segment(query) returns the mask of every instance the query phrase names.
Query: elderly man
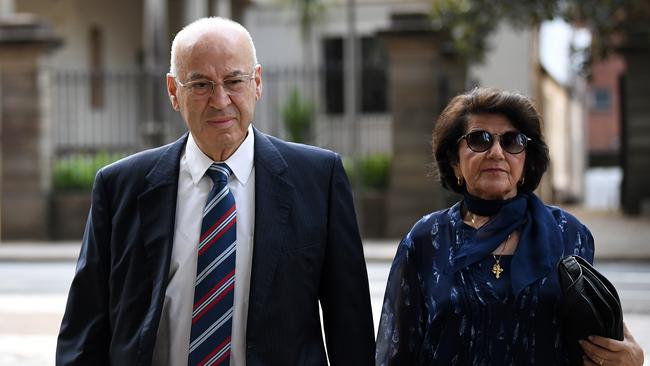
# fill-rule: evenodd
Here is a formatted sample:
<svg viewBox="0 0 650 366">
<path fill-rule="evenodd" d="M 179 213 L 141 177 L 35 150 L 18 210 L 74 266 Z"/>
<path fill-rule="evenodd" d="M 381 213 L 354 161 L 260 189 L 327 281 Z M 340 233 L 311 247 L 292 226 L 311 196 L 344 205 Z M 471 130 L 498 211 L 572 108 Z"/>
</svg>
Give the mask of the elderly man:
<svg viewBox="0 0 650 366">
<path fill-rule="evenodd" d="M 367 276 L 349 185 L 339 157 L 330 151 L 286 142 L 263 134 L 251 126 L 255 106 L 262 93 L 262 73 L 250 35 L 240 24 L 221 18 L 203 18 L 180 30 L 173 42 L 167 85 L 170 102 L 186 122 L 190 132 L 169 145 L 135 154 L 98 171 L 92 195 L 92 207 L 57 344 L 57 365 L 325 365 L 368 365 L 374 363 L 374 336 Z M 319 314 L 319 302 L 322 309 L 322 325 Z"/>
</svg>

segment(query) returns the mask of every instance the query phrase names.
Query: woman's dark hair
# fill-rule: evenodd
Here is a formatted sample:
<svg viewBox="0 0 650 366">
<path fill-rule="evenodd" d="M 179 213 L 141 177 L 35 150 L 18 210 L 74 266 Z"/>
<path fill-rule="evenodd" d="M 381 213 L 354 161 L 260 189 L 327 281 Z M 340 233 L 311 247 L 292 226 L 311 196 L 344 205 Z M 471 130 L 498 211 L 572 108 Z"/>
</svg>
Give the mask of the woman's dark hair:
<svg viewBox="0 0 650 366">
<path fill-rule="evenodd" d="M 452 166 L 459 162 L 458 139 L 465 134 L 470 116 L 485 114 L 496 114 L 505 116 L 516 129 L 532 139 L 527 145 L 523 176 L 525 181 L 518 189 L 525 191 L 533 191 L 538 185 L 549 164 L 548 148 L 543 138 L 541 130 L 541 117 L 531 102 L 526 96 L 516 93 L 487 88 L 477 88 L 453 98 L 440 115 L 433 130 L 432 142 L 439 178 L 443 187 L 459 193 L 465 193 L 465 184 L 459 185 Z"/>
</svg>

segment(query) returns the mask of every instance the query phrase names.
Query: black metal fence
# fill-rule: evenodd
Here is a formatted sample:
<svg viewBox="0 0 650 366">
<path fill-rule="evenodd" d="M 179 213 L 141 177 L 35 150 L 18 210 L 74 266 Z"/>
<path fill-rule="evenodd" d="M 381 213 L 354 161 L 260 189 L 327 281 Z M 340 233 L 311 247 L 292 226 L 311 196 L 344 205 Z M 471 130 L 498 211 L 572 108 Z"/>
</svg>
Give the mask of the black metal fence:
<svg viewBox="0 0 650 366">
<path fill-rule="evenodd" d="M 152 77 L 139 70 L 94 74 L 81 71 L 47 70 L 41 79 L 45 94 L 43 109 L 46 129 L 49 134 L 51 157 L 51 229 L 52 237 L 59 239 L 79 238 L 83 233 L 85 219 L 90 205 L 88 191 L 92 185 L 97 169 L 123 156 L 145 148 L 149 145 L 171 141 L 179 137 L 187 128 L 178 113 L 167 104 L 155 108 L 145 87 Z M 360 113 L 355 123 L 350 123 L 341 112 L 342 91 L 340 71 L 325 70 L 311 70 L 296 68 L 263 69 L 263 95 L 256 107 L 254 124 L 258 129 L 282 138 L 290 139 L 284 120 L 291 96 L 298 94 L 301 103 L 310 104 L 311 128 L 306 142 L 336 151 L 344 157 L 356 154 L 366 155 L 381 154 L 369 158 L 367 165 L 360 164 L 352 177 L 355 184 L 355 197 L 364 197 L 364 181 L 380 182 L 379 187 L 387 185 L 388 166 L 381 163 L 391 151 L 391 121 L 389 112 L 374 109 Z M 361 199 L 358 210 L 362 232 L 366 235 L 381 236 L 385 227 L 384 216 L 385 198 L 375 195 L 372 201 Z M 161 120 L 152 123 L 152 109 Z"/>
<path fill-rule="evenodd" d="M 139 127 L 142 116 L 141 107 L 141 73 L 135 71 L 109 72 L 97 75 L 81 71 L 50 70 L 46 79 L 49 93 L 46 102 L 48 106 L 46 116 L 49 123 L 54 150 L 56 154 L 65 154 L 74 152 L 117 151 L 128 151 L 137 149 L 140 144 Z"/>
<path fill-rule="evenodd" d="M 55 160 L 70 154 L 103 152 L 110 153 L 128 153 L 145 148 L 143 135 L 147 127 L 144 122 L 145 100 L 143 96 L 144 73 L 140 70 L 120 71 L 111 71 L 98 74 L 84 71 L 48 70 L 44 78 L 47 91 L 45 114 L 49 128 Z M 284 138 L 289 138 L 283 119 L 283 112 L 287 107 L 288 100 L 294 89 L 298 92 L 302 101 L 313 105 L 313 115 L 310 138 L 306 142 L 334 150 L 343 155 L 349 155 L 356 150 L 364 155 L 375 153 L 390 153 L 391 145 L 390 114 L 386 111 L 359 114 L 357 123 L 350 124 L 338 110 L 328 111 L 328 103 L 332 106 L 332 98 L 341 98 L 338 85 L 332 86 L 332 69 L 311 70 L 303 68 L 277 68 L 263 70 L 263 95 L 257 106 L 254 125 L 262 131 Z M 178 137 L 186 128 L 176 112 L 169 108 L 163 121 L 158 121 L 158 127 L 164 130 L 164 139 L 170 141 Z M 359 141 L 352 141 L 352 136 L 359 136 Z M 360 129 L 358 134 L 353 133 L 354 128 Z"/>
</svg>

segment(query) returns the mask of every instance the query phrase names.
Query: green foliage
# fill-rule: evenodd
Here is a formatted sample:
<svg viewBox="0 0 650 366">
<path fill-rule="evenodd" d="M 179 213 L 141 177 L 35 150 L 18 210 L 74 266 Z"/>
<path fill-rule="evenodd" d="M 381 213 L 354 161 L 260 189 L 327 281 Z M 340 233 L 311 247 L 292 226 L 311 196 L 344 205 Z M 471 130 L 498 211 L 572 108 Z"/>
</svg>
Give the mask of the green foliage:
<svg viewBox="0 0 650 366">
<path fill-rule="evenodd" d="M 110 154 L 106 152 L 101 152 L 94 154 L 75 154 L 58 160 L 54 163 L 53 174 L 53 185 L 55 190 L 60 191 L 90 191 L 92 187 L 96 173 L 99 169 L 123 157 L 123 154 Z"/>
<path fill-rule="evenodd" d="M 646 0 L 531 0 L 527 1 L 505 0 L 431 0 L 432 5 L 431 10 L 432 20 L 439 28 L 448 30 L 454 40 L 456 50 L 472 59 L 481 60 L 488 47 L 486 38 L 504 18 L 516 26 L 535 26 L 543 21 L 559 17 L 570 23 L 586 26 L 593 33 L 592 59 L 594 55 L 601 56 L 612 50 L 620 40 L 619 36 L 625 33 L 627 24 L 645 24 L 646 30 L 650 21 L 650 3 Z"/>
<path fill-rule="evenodd" d="M 312 32 L 312 28 L 315 23 L 323 17 L 326 7 L 324 0 L 283 0 L 284 3 L 292 8 L 296 8 L 300 19 L 301 37 L 305 40 L 310 39 Z"/>
<path fill-rule="evenodd" d="M 481 60 L 489 47 L 486 39 L 489 34 L 493 32 L 503 19 L 507 19 L 512 24 L 518 27 L 523 27 L 538 24 L 545 19 L 551 19 L 558 10 L 558 4 L 556 0 L 537 0 L 523 1 L 501 0 L 436 0 L 432 2 L 431 13 L 433 21 L 439 28 L 448 30 L 452 36 L 457 51 L 472 60 Z"/>
<path fill-rule="evenodd" d="M 285 127 L 289 135 L 289 140 L 296 142 L 308 142 L 314 116 L 315 107 L 313 103 L 307 100 L 303 100 L 298 89 L 294 88 L 290 94 L 287 102 L 282 109 L 282 115 Z"/>
<path fill-rule="evenodd" d="M 391 161 L 389 156 L 385 154 L 374 154 L 376 155 L 371 155 L 360 160 L 358 164 L 358 168 L 361 176 L 361 181 L 364 187 L 366 187 L 378 190 L 385 190 L 388 188 L 390 175 L 390 163 Z"/>
<path fill-rule="evenodd" d="M 587 27 L 592 33 L 592 43 L 591 58 L 602 57 L 618 48 L 622 43 L 627 35 L 639 32 L 650 37 L 650 2 L 646 0 L 569 0 L 565 3 L 555 0 L 561 3 L 556 14 L 569 22 L 578 24 Z"/>
<path fill-rule="evenodd" d="M 346 172 L 351 181 L 358 178 L 362 186 L 369 189 L 381 191 L 384 191 L 388 189 L 390 177 L 390 173 L 391 157 L 386 154 L 374 154 L 360 159 L 355 163 L 351 158 L 343 158 L 343 165 Z"/>
<path fill-rule="evenodd" d="M 350 157 L 343 157 L 342 160 L 342 164 L 347 176 L 348 176 L 349 180 L 352 181 L 354 172 L 353 161 Z"/>
</svg>

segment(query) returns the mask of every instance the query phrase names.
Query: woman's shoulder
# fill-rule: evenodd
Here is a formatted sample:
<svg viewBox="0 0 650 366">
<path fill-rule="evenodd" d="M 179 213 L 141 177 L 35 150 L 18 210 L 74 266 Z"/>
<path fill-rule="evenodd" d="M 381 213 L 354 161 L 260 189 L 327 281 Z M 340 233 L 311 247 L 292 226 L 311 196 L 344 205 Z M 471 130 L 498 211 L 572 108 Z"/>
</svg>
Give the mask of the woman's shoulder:
<svg viewBox="0 0 650 366">
<path fill-rule="evenodd" d="M 460 204 L 459 203 L 447 208 L 431 212 L 425 215 L 415 223 L 405 236 L 403 241 L 410 245 L 420 241 L 425 238 L 429 239 L 439 234 L 439 232 L 449 230 L 460 217 L 459 210 Z"/>
<path fill-rule="evenodd" d="M 431 212 L 425 215 L 419 220 L 415 224 L 411 230 L 411 232 L 416 231 L 421 228 L 425 228 L 429 229 L 435 225 L 438 225 L 452 223 L 460 217 L 459 212 L 459 203 L 452 206 L 444 209 Z"/>
<path fill-rule="evenodd" d="M 553 217 L 560 227 L 560 228 L 567 227 L 579 229 L 587 229 L 585 225 L 575 216 L 569 212 L 557 206 L 550 205 L 546 205 L 549 212 Z"/>
<path fill-rule="evenodd" d="M 581 221 L 572 214 L 562 208 L 547 205 L 548 210 L 555 219 L 563 235 L 565 244 L 565 253 L 570 254 L 576 254 L 581 256 L 591 262 L 593 261 L 594 249 L 594 240 L 591 232 Z"/>
</svg>

